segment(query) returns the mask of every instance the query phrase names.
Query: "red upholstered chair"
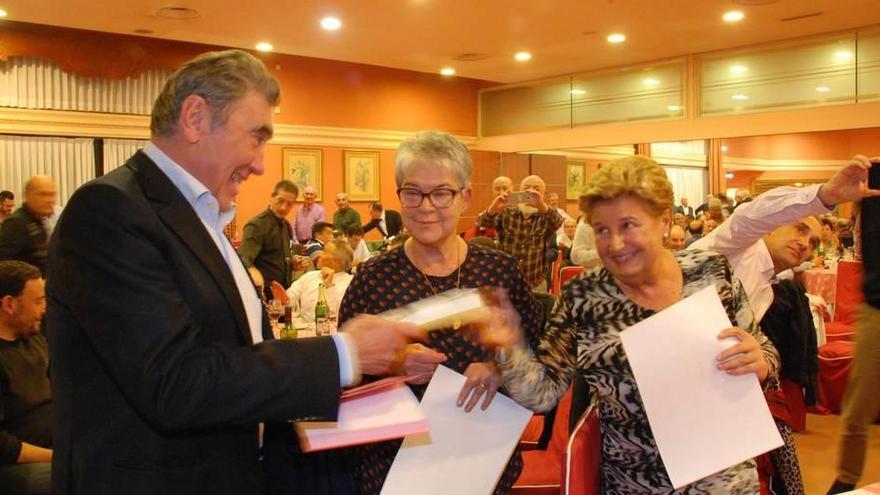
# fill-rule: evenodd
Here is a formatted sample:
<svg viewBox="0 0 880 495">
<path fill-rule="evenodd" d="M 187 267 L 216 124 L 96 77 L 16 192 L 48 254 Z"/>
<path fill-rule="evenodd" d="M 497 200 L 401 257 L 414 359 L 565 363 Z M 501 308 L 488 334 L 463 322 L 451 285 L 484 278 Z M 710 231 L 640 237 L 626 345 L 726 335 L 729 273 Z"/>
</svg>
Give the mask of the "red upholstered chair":
<svg viewBox="0 0 880 495">
<path fill-rule="evenodd" d="M 826 323 L 826 337 L 828 342 L 842 340 L 853 341 L 857 308 L 864 300 L 862 285 L 863 269 L 862 262 L 856 261 L 840 261 L 837 266 L 836 294 L 835 298 L 834 321 Z"/>
<path fill-rule="evenodd" d="M 601 449 L 600 427 L 598 414 L 596 406 L 591 406 L 581 417 L 572 433 L 568 443 L 566 461 L 563 466 L 563 480 L 562 495 L 597 495 L 601 493 L 601 478 L 600 471 Z"/>
<path fill-rule="evenodd" d="M 561 487 L 562 464 L 564 459 L 569 436 L 569 416 L 571 407 L 572 389 L 570 388 L 563 396 L 559 402 L 550 441 L 546 450 L 534 450 L 522 452 L 523 462 L 523 470 L 519 478 L 514 485 L 511 493 L 522 495 L 558 495 Z"/>
<path fill-rule="evenodd" d="M 833 413 L 839 414 L 844 393 L 847 385 L 849 372 L 853 359 L 855 347 L 855 342 L 839 340 L 825 344 L 819 348 L 819 376 L 820 398 L 821 404 Z"/>
<path fill-rule="evenodd" d="M 560 294 L 559 289 L 560 286 L 559 283 L 560 272 L 564 258 L 564 253 L 562 248 L 560 248 L 556 259 L 552 262 L 550 270 L 551 270 L 551 278 L 550 293 L 557 296 Z"/>
<path fill-rule="evenodd" d="M 561 290 L 568 281 L 580 274 L 584 271 L 583 267 L 579 266 L 565 266 L 560 271 L 559 281 L 558 294 L 561 294 Z"/>
</svg>

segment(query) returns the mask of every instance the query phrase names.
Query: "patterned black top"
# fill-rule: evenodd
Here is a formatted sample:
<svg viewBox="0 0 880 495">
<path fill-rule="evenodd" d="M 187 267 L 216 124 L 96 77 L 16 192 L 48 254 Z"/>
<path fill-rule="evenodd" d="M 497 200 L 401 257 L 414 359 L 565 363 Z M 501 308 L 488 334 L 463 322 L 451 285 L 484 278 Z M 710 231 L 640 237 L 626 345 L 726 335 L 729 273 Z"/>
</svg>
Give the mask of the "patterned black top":
<svg viewBox="0 0 880 495">
<path fill-rule="evenodd" d="M 401 248 L 396 248 L 381 256 L 369 260 L 360 266 L 342 301 L 339 318 L 340 324 L 357 314 L 377 314 L 433 295 L 432 289 Z M 469 244 L 467 256 L 461 266 L 461 289 L 491 286 L 507 288 L 511 301 L 519 312 L 526 331 L 535 342 L 543 322 L 543 316 L 539 305 L 532 296 L 530 290 L 512 256 L 494 249 Z M 356 488 L 362 494 L 379 494 L 401 441 L 389 441 L 351 449 L 350 461 Z M 447 329 L 431 332 L 425 345 L 446 355 L 448 359 L 443 365 L 462 374 L 471 363 L 492 360 L 492 352 L 460 330 Z M 507 493 L 522 469 L 521 455 L 516 450 L 495 489 L 496 494 Z M 430 284 L 439 292 L 455 288 L 459 274 L 455 271 L 444 277 L 429 276 Z M 412 385 L 413 392 L 420 398 L 427 386 Z"/>
<path fill-rule="evenodd" d="M 652 435 L 642 401 L 619 337 L 620 332 L 655 313 L 632 302 L 619 287 L 611 274 L 603 268 L 597 268 L 578 277 L 567 285 L 535 353 L 516 348 L 505 361 L 499 363 L 510 393 L 517 401 L 536 410 L 546 410 L 553 406 L 568 387 L 573 372 L 581 373 L 598 398 L 602 447 L 601 474 L 604 494 L 669 493 L 705 494 L 754 494 L 759 492 L 755 463 L 751 460 L 731 467 L 678 490 L 672 488 Z M 764 387 L 775 386 L 779 360 L 778 353 L 755 322 L 744 291 L 725 258 L 714 252 L 690 250 L 675 252 L 683 277 L 683 298 L 713 284 L 733 324 L 751 332 L 760 344 L 771 368 Z"/>
</svg>

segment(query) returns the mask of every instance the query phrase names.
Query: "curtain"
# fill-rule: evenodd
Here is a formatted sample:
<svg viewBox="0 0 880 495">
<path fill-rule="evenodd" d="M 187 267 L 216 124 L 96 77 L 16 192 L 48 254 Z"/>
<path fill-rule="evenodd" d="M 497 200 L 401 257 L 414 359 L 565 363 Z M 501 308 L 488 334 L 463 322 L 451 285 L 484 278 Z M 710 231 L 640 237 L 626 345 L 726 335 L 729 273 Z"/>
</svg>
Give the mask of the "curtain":
<svg viewBox="0 0 880 495">
<path fill-rule="evenodd" d="M 672 184 L 675 196 L 674 202 L 677 206 L 681 197 L 685 197 L 689 199 L 689 204 L 695 208 L 702 204 L 708 191 L 708 170 L 704 168 L 684 167 L 676 167 L 664 166 L 668 178 Z"/>
<path fill-rule="evenodd" d="M 33 175 L 47 175 L 54 180 L 58 194 L 58 205 L 63 207 L 76 189 L 95 177 L 95 162 L 93 140 L 88 138 L 68 138 L 13 136 L 0 136 L 0 161 L 3 165 L 0 169 L 0 188 L 12 191 L 16 196 L 16 203 L 21 204 L 24 183 Z"/>
<path fill-rule="evenodd" d="M 103 168 L 104 175 L 125 163 L 136 151 L 143 148 L 148 141 L 144 140 L 114 139 L 104 139 L 103 144 L 104 170 Z"/>
<path fill-rule="evenodd" d="M 90 78 L 64 72 L 57 64 L 49 60 L 32 57 L 12 57 L 8 60 L 0 63 L 0 106 L 39 109 L 70 110 L 95 112 L 149 115 L 154 101 L 158 95 L 166 79 L 170 77 L 172 71 L 162 70 L 146 71 L 136 78 L 112 79 Z"/>
</svg>

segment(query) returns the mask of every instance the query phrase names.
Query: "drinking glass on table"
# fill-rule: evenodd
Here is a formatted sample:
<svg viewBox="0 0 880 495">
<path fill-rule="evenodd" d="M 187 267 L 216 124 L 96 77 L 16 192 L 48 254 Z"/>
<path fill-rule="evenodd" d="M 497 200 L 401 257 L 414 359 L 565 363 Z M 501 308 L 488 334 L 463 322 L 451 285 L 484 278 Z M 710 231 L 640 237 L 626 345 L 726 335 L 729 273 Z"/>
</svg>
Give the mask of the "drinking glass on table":
<svg viewBox="0 0 880 495">
<path fill-rule="evenodd" d="M 273 331 L 277 335 L 278 332 L 276 331 L 279 324 L 278 320 L 284 313 L 284 305 L 281 301 L 277 299 L 273 299 L 266 303 L 266 308 L 270 321 Z"/>
</svg>

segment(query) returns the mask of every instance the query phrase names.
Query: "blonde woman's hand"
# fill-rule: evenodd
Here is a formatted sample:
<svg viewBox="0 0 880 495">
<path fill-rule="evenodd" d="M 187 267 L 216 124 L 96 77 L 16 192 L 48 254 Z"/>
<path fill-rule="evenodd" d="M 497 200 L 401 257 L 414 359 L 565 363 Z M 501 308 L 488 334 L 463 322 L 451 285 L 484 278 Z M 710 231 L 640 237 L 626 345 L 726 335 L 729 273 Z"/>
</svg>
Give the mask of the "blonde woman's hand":
<svg viewBox="0 0 880 495">
<path fill-rule="evenodd" d="M 732 375 L 743 375 L 751 373 L 756 373 L 762 383 L 768 376 L 770 367 L 758 342 L 750 333 L 741 328 L 734 327 L 723 330 L 718 336 L 719 341 L 733 336 L 739 341 L 722 352 L 717 356 L 718 368 Z"/>
</svg>

